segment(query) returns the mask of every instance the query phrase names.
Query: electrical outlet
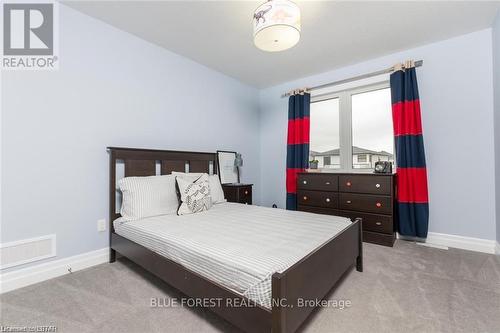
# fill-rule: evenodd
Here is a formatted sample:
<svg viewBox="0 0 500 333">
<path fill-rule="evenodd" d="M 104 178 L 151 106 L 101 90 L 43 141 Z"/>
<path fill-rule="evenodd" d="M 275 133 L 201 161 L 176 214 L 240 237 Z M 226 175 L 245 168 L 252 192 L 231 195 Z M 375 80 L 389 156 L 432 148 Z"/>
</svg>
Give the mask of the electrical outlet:
<svg viewBox="0 0 500 333">
<path fill-rule="evenodd" d="M 102 232 L 106 230 L 106 221 L 105 219 L 101 219 L 97 221 L 97 230 L 100 232 Z"/>
</svg>

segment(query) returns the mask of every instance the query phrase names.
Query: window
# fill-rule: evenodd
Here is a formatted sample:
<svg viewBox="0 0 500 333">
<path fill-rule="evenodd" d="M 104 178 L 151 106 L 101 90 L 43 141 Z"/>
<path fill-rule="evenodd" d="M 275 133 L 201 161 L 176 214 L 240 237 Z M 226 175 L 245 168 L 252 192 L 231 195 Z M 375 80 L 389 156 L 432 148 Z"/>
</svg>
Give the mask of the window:
<svg viewBox="0 0 500 333">
<path fill-rule="evenodd" d="M 358 164 L 359 163 L 367 162 L 367 155 L 365 154 L 359 154 L 357 160 Z"/>
<path fill-rule="evenodd" d="M 390 90 L 387 83 L 360 88 L 345 90 L 340 92 L 324 94 L 312 97 L 310 120 L 311 125 L 310 132 L 310 154 L 320 161 L 318 168 L 332 168 L 346 170 L 373 170 L 376 161 L 390 161 L 394 163 L 394 144 Z"/>
<path fill-rule="evenodd" d="M 339 111 L 339 98 L 331 98 L 317 102 L 311 103 L 310 114 L 310 155 L 309 160 L 317 159 L 319 161 L 318 168 L 340 168 L 339 147 L 340 134 Z"/>
<path fill-rule="evenodd" d="M 352 152 L 353 156 L 359 153 L 369 150 L 368 154 L 375 156 L 379 160 L 388 160 L 393 161 L 393 149 L 394 143 L 392 118 L 390 88 L 381 89 L 363 92 L 351 95 L 352 101 Z M 373 169 L 375 161 L 371 162 L 367 160 L 366 155 L 359 155 L 356 164 L 353 158 L 353 168 L 360 169 Z"/>
</svg>

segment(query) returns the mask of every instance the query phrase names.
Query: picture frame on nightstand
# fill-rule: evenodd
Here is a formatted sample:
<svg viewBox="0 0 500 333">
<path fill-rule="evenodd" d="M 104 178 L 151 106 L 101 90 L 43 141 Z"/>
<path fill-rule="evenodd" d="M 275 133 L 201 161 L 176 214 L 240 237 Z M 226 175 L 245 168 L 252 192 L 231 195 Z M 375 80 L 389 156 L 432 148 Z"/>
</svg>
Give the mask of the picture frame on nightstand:
<svg viewBox="0 0 500 333">
<path fill-rule="evenodd" d="M 236 184 L 240 183 L 240 177 L 238 168 L 235 164 L 236 156 L 237 153 L 233 151 L 225 151 L 217 150 L 217 165 L 219 177 L 221 184 Z"/>
</svg>

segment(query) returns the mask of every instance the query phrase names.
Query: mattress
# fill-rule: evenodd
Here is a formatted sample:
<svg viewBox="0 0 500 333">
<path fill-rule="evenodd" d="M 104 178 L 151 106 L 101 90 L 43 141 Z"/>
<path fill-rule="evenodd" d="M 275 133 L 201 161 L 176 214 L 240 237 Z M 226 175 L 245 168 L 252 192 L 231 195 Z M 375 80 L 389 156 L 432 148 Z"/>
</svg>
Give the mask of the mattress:
<svg viewBox="0 0 500 333">
<path fill-rule="evenodd" d="M 339 233 L 352 223 L 348 218 L 269 208 L 252 205 L 245 205 L 234 203 L 221 203 L 204 212 L 182 216 L 172 215 L 157 216 L 123 223 L 118 220 L 114 222 L 115 232 L 124 237 L 184 266 L 212 281 L 220 284 L 239 294 L 248 298 L 267 308 L 271 308 L 271 277 L 276 272 L 282 272 L 332 237 Z"/>
</svg>

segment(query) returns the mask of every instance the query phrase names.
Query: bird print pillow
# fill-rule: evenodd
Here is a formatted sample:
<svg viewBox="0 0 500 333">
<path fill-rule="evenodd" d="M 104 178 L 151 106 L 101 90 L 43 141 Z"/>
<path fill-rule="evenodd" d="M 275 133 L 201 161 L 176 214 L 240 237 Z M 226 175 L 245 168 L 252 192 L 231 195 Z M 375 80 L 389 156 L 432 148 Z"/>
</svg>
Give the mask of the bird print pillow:
<svg viewBox="0 0 500 333">
<path fill-rule="evenodd" d="M 181 203 L 177 211 L 177 215 L 183 215 L 201 212 L 210 209 L 212 205 L 208 175 L 205 174 L 193 181 L 180 177 L 176 177 L 177 186 L 179 191 Z"/>
</svg>

